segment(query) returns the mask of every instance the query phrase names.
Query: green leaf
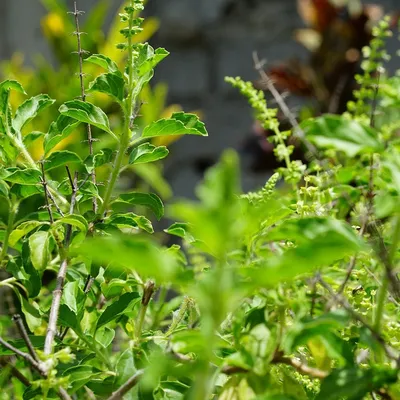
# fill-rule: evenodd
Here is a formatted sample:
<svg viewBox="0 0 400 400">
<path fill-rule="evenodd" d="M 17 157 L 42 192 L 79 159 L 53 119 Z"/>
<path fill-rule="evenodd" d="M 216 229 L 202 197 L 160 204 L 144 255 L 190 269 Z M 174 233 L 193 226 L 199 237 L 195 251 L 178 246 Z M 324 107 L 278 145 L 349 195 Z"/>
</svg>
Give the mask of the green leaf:
<svg viewBox="0 0 400 400">
<path fill-rule="evenodd" d="M 117 64 L 108 57 L 105 56 L 101 54 L 93 54 L 83 61 L 88 62 L 97 65 L 101 67 L 111 73 L 116 73 L 122 76 L 121 72 L 119 70 Z"/>
<path fill-rule="evenodd" d="M 135 364 L 134 353 L 132 349 L 127 349 L 122 353 L 117 362 L 116 369 L 117 374 L 116 381 L 116 385 L 120 386 L 121 385 L 126 382 L 129 378 L 133 376 L 137 370 Z"/>
<path fill-rule="evenodd" d="M 72 100 L 74 101 L 69 101 L 60 106 L 59 110 L 60 114 L 73 118 L 80 122 L 86 123 L 97 127 L 105 131 L 115 137 L 114 133 L 111 131 L 109 121 L 107 115 L 98 107 L 90 103 L 79 100 Z"/>
<path fill-rule="evenodd" d="M 198 116 L 194 114 L 190 114 L 182 112 L 174 113 L 170 119 L 161 119 L 150 124 L 143 130 L 142 137 L 154 137 L 172 135 L 187 135 L 185 134 L 193 135 L 208 136 L 204 123 L 199 120 Z"/>
<path fill-rule="evenodd" d="M 164 232 L 177 236 L 184 239 L 190 243 L 195 241 L 195 240 L 192 235 L 188 232 L 189 225 L 186 223 L 173 223 L 169 228 L 165 229 L 164 228 Z"/>
<path fill-rule="evenodd" d="M 42 319 L 39 311 L 39 307 L 35 301 L 25 299 L 16 287 L 13 287 L 14 291 L 18 298 L 21 306 L 21 309 L 25 317 L 28 328 L 33 332 L 42 325 Z"/>
<path fill-rule="evenodd" d="M 88 92 L 95 91 L 107 94 L 115 98 L 118 102 L 122 103 L 125 93 L 124 89 L 125 85 L 124 79 L 119 74 L 113 73 L 106 73 L 108 74 L 103 74 L 97 77 L 89 86 Z"/>
<path fill-rule="evenodd" d="M 79 335 L 82 331 L 79 322 L 77 318 L 77 314 L 73 311 L 65 304 L 61 304 L 60 307 L 59 313 L 59 317 L 58 321 L 62 326 L 70 328 Z"/>
<path fill-rule="evenodd" d="M 144 230 L 150 233 L 154 232 L 151 222 L 146 217 L 137 215 L 133 213 L 127 213 L 123 214 L 114 214 L 109 217 L 105 222 L 119 227 L 130 227 L 139 228 Z"/>
<path fill-rule="evenodd" d="M 102 374 L 101 372 L 93 370 L 93 366 L 87 365 L 78 365 L 67 369 L 63 372 L 62 376 L 69 380 L 71 386 L 68 391 L 71 394 L 75 392 L 87 383 Z"/>
<path fill-rule="evenodd" d="M 31 169 L 28 168 L 24 169 L 9 169 L 6 171 L 11 173 L 3 178 L 7 182 L 15 183 L 23 185 L 38 185 L 41 181 L 42 175 L 40 171 L 36 169 Z"/>
<path fill-rule="evenodd" d="M 150 193 L 130 192 L 132 193 L 122 194 L 114 201 L 116 202 L 120 202 L 135 205 L 141 205 L 150 208 L 156 216 L 159 221 L 164 214 L 164 206 L 160 198 L 156 194 Z"/>
<path fill-rule="evenodd" d="M 332 148 L 339 151 L 343 151 L 348 157 L 353 157 L 360 153 L 377 152 L 381 152 L 384 148 L 382 143 L 376 130 L 353 120 L 349 120 L 337 115 L 325 115 L 314 119 L 305 121 L 302 125 L 308 139 L 312 141 L 318 146 L 325 148 Z"/>
<path fill-rule="evenodd" d="M 161 146 L 157 147 L 149 143 L 145 143 L 133 149 L 130 155 L 129 159 L 129 163 L 132 164 L 148 163 L 160 160 L 164 158 L 169 154 L 169 150 L 165 146 Z"/>
<path fill-rule="evenodd" d="M 67 165 L 78 163 L 78 164 L 82 164 L 82 161 L 80 157 L 75 153 L 67 150 L 62 150 L 64 151 L 58 151 L 51 153 L 49 157 L 45 160 L 45 164 L 44 165 L 46 170 L 48 171 L 52 169 Z"/>
<path fill-rule="evenodd" d="M 99 152 L 92 156 L 89 155 L 84 161 L 84 165 L 88 173 L 91 173 L 94 169 L 111 162 L 113 154 L 113 150 L 106 148 L 104 149 L 99 151 Z"/>
<path fill-rule="evenodd" d="M 88 224 L 86 220 L 83 216 L 74 214 L 70 214 L 63 217 L 62 217 L 55 222 L 55 226 L 56 225 L 66 224 L 71 225 L 77 228 L 81 231 L 85 233 L 87 232 L 88 228 Z"/>
<path fill-rule="evenodd" d="M 149 240 L 145 240 L 137 235 L 121 235 L 113 234 L 113 236 L 88 238 L 73 252 L 91 257 L 93 261 L 105 265 L 111 263 L 116 266 L 136 271 L 146 277 L 152 277 L 164 282 L 174 278 L 180 269 L 174 257 L 159 248 Z"/>
<path fill-rule="evenodd" d="M 103 312 L 97 322 L 96 330 L 119 317 L 121 315 L 132 310 L 133 306 L 139 301 L 140 297 L 139 293 L 135 292 L 131 292 L 129 293 L 125 293 L 117 300 L 109 306 L 105 308 Z"/>
<path fill-rule="evenodd" d="M 253 282 L 258 286 L 265 285 L 269 287 L 274 286 L 278 283 L 290 281 L 303 274 L 309 273 L 320 267 L 330 265 L 345 257 L 363 249 L 363 244 L 360 239 L 356 234 L 349 226 L 342 222 L 333 218 L 313 217 L 297 219 L 286 221 L 268 235 L 269 240 L 297 240 L 297 246 L 288 250 L 284 253 L 270 258 L 262 263 L 262 267 L 254 269 L 248 269 L 244 270 L 245 274 L 253 279 Z"/>
<path fill-rule="evenodd" d="M 336 400 L 344 397 L 348 400 L 358 400 L 363 399 L 365 395 L 380 388 L 385 384 L 396 382 L 398 371 L 386 368 L 376 369 L 362 369 L 355 367 L 335 370 L 326 378 L 322 382 L 320 391 L 315 400 Z"/>
<path fill-rule="evenodd" d="M 9 189 L 8 186 L 4 181 L 0 181 L 0 196 L 5 196 L 3 197 L 8 198 Z"/>
<path fill-rule="evenodd" d="M 63 140 L 67 138 L 72 132 L 80 123 L 80 121 L 76 121 L 75 119 L 68 116 L 63 115 L 59 115 L 56 121 L 51 123 L 49 130 L 44 139 L 44 149 L 45 155 L 59 143 Z"/>
<path fill-rule="evenodd" d="M 18 241 L 23 237 L 38 227 L 43 225 L 44 224 L 48 224 L 47 222 L 35 221 L 27 221 L 22 223 L 16 228 L 11 232 L 9 239 L 9 243 L 11 246 L 15 246 Z"/>
<path fill-rule="evenodd" d="M 31 146 L 36 140 L 42 137 L 44 137 L 45 134 L 42 132 L 36 131 L 34 131 L 29 133 L 23 137 L 23 142 L 27 148 L 28 147 Z"/>
<path fill-rule="evenodd" d="M 159 63 L 170 54 L 168 51 L 163 48 L 158 48 L 154 51 L 147 43 L 144 47 L 147 45 L 149 47 L 144 49 L 146 51 L 147 55 L 147 56 L 144 62 L 140 63 L 138 67 L 137 66 L 137 71 L 140 76 L 142 76 L 150 72 Z"/>
<path fill-rule="evenodd" d="M 38 115 L 42 111 L 51 105 L 54 104 L 55 100 L 44 94 L 40 94 L 40 95 L 30 98 L 20 105 L 16 111 L 15 116 L 13 122 L 13 126 L 16 131 L 20 132 L 26 123 L 27 123 Z"/>
<path fill-rule="evenodd" d="M 44 231 L 39 231 L 32 234 L 29 238 L 29 245 L 32 263 L 35 268 L 40 271 L 46 269 L 51 258 L 50 245 L 50 240 L 51 236 L 50 232 Z"/>
<path fill-rule="evenodd" d="M 107 348 L 112 342 L 115 336 L 115 330 L 111 329 L 107 327 L 104 326 L 97 330 L 95 334 L 95 338 L 96 342 L 100 344 L 103 348 Z"/>
<path fill-rule="evenodd" d="M 21 93 L 25 95 L 27 94 L 22 86 L 18 81 L 14 80 L 6 80 L 0 83 L 0 90 L 10 90 L 8 89 L 14 90 Z"/>
<path fill-rule="evenodd" d="M 64 287 L 62 298 L 62 304 L 65 304 L 72 311 L 77 315 L 83 305 L 84 299 L 85 299 L 85 295 L 82 289 L 81 289 L 78 280 L 73 282 L 67 282 Z"/>
</svg>

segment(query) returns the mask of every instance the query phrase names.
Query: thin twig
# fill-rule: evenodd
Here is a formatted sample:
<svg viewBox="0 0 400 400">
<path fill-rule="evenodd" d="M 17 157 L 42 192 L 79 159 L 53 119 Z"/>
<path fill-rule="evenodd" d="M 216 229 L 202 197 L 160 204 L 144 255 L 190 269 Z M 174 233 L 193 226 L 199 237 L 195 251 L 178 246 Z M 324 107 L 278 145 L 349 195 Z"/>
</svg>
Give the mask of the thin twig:
<svg viewBox="0 0 400 400">
<path fill-rule="evenodd" d="M 40 162 L 42 174 L 41 181 L 42 186 L 43 186 L 46 206 L 49 215 L 50 223 L 53 224 L 54 222 L 53 214 L 52 213 L 51 206 L 49 202 L 49 197 L 48 195 L 49 191 L 47 185 L 48 185 L 45 177 L 44 162 L 46 161 L 42 160 L 44 161 Z"/>
<path fill-rule="evenodd" d="M 253 59 L 256 71 L 258 72 L 263 82 L 266 86 L 268 90 L 272 95 L 285 116 L 292 126 L 295 134 L 306 147 L 309 152 L 313 157 L 318 158 L 318 152 L 316 148 L 306 139 L 303 131 L 295 118 L 281 95 L 276 88 L 273 82 L 267 74 L 264 69 L 264 63 L 259 59 L 258 55 L 255 51 L 253 54 Z"/>
<path fill-rule="evenodd" d="M 21 317 L 18 313 L 13 316 L 13 321 L 14 321 L 17 327 L 19 334 L 26 344 L 29 352 L 32 357 L 36 362 L 40 362 L 36 352 L 30 339 Z"/>
<path fill-rule="evenodd" d="M 119 400 L 123 399 L 123 396 L 138 383 L 142 376 L 143 376 L 144 372 L 143 370 L 138 370 L 137 372 L 116 391 L 112 393 L 112 395 L 107 399 L 110 400 Z"/>
<path fill-rule="evenodd" d="M 77 38 L 78 53 L 79 63 L 79 74 L 81 93 L 81 98 L 84 103 L 86 100 L 86 96 L 84 83 L 83 62 L 83 57 L 84 51 L 82 50 L 81 37 L 82 32 L 80 32 L 79 17 L 80 13 L 77 8 L 77 3 L 75 0 L 74 5 L 74 13 L 76 30 L 74 33 Z M 93 157 L 93 144 L 94 140 L 92 134 L 91 125 L 87 124 L 87 139 L 89 147 L 89 155 Z M 97 213 L 98 205 L 96 196 L 93 196 L 92 201 L 93 212 Z M 91 173 L 91 178 L 94 185 L 96 185 L 96 172 L 94 167 Z"/>
<path fill-rule="evenodd" d="M 291 366 L 296 369 L 296 371 L 304 375 L 314 378 L 318 379 L 322 379 L 326 378 L 329 374 L 328 372 L 315 368 L 311 367 L 306 364 L 302 363 L 299 359 L 292 357 L 286 357 L 279 353 L 277 353 L 271 363 L 276 364 L 283 364 Z"/>
<path fill-rule="evenodd" d="M 11 375 L 13 376 L 26 386 L 30 386 L 31 384 L 29 380 L 16 368 L 13 365 L 11 360 L 7 361 L 3 359 L 5 358 L 0 358 L 0 365 L 4 367 L 9 368 Z"/>
<path fill-rule="evenodd" d="M 46 371 L 42 367 L 41 363 L 37 362 L 30 354 L 24 352 L 13 346 L 7 342 L 1 337 L 0 338 L 0 345 L 1 345 L 24 359 L 45 378 L 47 375 Z"/>
<path fill-rule="evenodd" d="M 58 273 L 56 283 L 56 287 L 53 292 L 53 297 L 49 317 L 49 321 L 45 339 L 44 352 L 46 355 L 50 355 L 53 351 L 54 343 L 54 339 L 57 333 L 57 324 L 62 294 L 68 266 L 68 257 L 67 253 L 71 238 L 72 232 L 72 226 L 67 224 L 64 245 L 59 243 L 60 251 L 62 253 L 62 261 Z M 67 166 L 67 173 L 72 186 L 72 193 L 69 213 L 73 215 L 76 199 L 78 178 L 78 174 L 76 172 L 73 180 L 69 169 Z"/>
</svg>

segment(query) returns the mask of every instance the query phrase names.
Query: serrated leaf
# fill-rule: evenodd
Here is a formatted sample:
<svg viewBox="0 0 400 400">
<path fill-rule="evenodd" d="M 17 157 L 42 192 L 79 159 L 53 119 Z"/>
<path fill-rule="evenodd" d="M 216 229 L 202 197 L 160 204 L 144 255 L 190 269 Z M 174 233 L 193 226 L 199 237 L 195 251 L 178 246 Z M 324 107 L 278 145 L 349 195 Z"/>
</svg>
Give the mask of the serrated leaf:
<svg viewBox="0 0 400 400">
<path fill-rule="evenodd" d="M 96 330 L 117 318 L 125 312 L 131 311 L 131 309 L 135 303 L 139 301 L 140 297 L 139 293 L 136 292 L 124 293 L 118 300 L 117 300 L 106 308 L 97 321 Z"/>
<path fill-rule="evenodd" d="M 47 222 L 35 221 L 27 221 L 22 223 L 16 228 L 11 232 L 9 239 L 9 243 L 11 246 L 15 246 L 18 241 L 33 230 L 40 226 L 44 224 L 47 224 Z"/>
<path fill-rule="evenodd" d="M 122 76 L 121 72 L 120 72 L 116 63 L 108 57 L 101 54 L 93 54 L 83 61 L 88 62 L 97 65 L 105 69 L 106 70 L 111 73 L 117 73 Z"/>
<path fill-rule="evenodd" d="M 88 224 L 86 220 L 83 216 L 74 214 L 70 214 L 63 217 L 62 217 L 55 222 L 56 225 L 65 224 L 71 225 L 77 228 L 81 231 L 85 233 L 87 232 L 88 228 Z"/>
<path fill-rule="evenodd" d="M 105 131 L 115 137 L 114 133 L 111 131 L 109 121 L 107 115 L 98 107 L 88 102 L 84 102 L 80 100 L 72 100 L 74 101 L 69 101 L 60 106 L 59 110 L 60 114 L 73 118 L 80 122 L 86 123 L 97 127 Z"/>
<path fill-rule="evenodd" d="M 86 169 L 88 173 L 91 173 L 94 169 L 111 162 L 112 160 L 113 152 L 110 148 L 106 148 L 101 150 L 93 156 L 89 156 L 85 159 L 84 164 Z"/>
<path fill-rule="evenodd" d="M 124 214 L 113 214 L 106 222 L 112 225 L 120 226 L 133 227 L 142 229 L 150 233 L 154 232 L 151 222 L 146 217 L 137 215 L 133 213 L 126 213 Z"/>
<path fill-rule="evenodd" d="M 35 268 L 40 271 L 46 269 L 51 258 L 50 248 L 50 240 L 51 236 L 50 232 L 44 231 L 36 232 L 29 237 L 29 245 L 32 263 Z"/>
<path fill-rule="evenodd" d="M 315 143 L 317 146 L 325 148 L 332 148 L 336 150 L 341 151 L 348 155 L 349 157 L 353 157 L 360 153 L 379 152 L 384 149 L 383 143 L 379 138 L 378 132 L 374 129 L 368 126 L 364 126 L 360 122 L 346 119 L 340 116 L 332 115 L 325 115 L 314 119 L 305 121 L 302 125 L 308 139 Z"/>
<path fill-rule="evenodd" d="M 42 175 L 39 170 L 27 168 L 28 169 L 16 169 L 12 170 L 10 169 L 6 171 L 11 173 L 3 178 L 5 181 L 18 184 L 25 185 L 36 185 L 40 183 Z"/>
<path fill-rule="evenodd" d="M 72 132 L 80 123 L 80 121 L 76 121 L 75 119 L 65 115 L 59 115 L 56 121 L 51 123 L 49 130 L 44 139 L 44 149 L 45 155 L 59 143 L 63 140 L 67 138 Z"/>
<path fill-rule="evenodd" d="M 188 232 L 188 227 L 190 226 L 186 223 L 173 223 L 169 228 L 165 229 L 164 228 L 164 232 L 177 236 L 186 240 L 190 243 L 194 241 L 195 240 L 192 235 Z"/>
<path fill-rule="evenodd" d="M 76 163 L 81 164 L 82 162 L 81 158 L 75 153 L 67 150 L 62 150 L 64 151 L 58 151 L 51 153 L 49 157 L 46 158 L 44 165 L 45 169 L 48 171 L 52 169 L 67 165 L 74 164 Z"/>
<path fill-rule="evenodd" d="M 19 106 L 16 111 L 15 116 L 13 120 L 13 126 L 16 131 L 20 132 L 24 125 L 34 118 L 42 111 L 51 105 L 54 104 L 55 100 L 50 98 L 47 94 L 41 94 L 27 100 Z"/>
<path fill-rule="evenodd" d="M 132 151 L 129 158 L 129 164 L 138 164 L 152 162 L 160 160 L 164 158 L 169 154 L 169 150 L 164 146 L 155 146 L 150 143 L 144 143 L 139 146 Z"/>
<path fill-rule="evenodd" d="M 156 195 L 152 193 L 131 192 L 131 193 L 122 194 L 114 201 L 121 202 L 134 205 L 141 205 L 150 208 L 156 216 L 159 221 L 164 214 L 164 206 L 160 198 Z"/>
<path fill-rule="evenodd" d="M 122 103 L 124 96 L 124 90 L 125 82 L 123 78 L 119 74 L 111 73 L 106 73 L 108 74 L 103 74 L 97 77 L 89 86 L 88 92 L 95 91 L 99 92 L 104 93 L 111 96 L 117 100 L 118 102 Z"/>
<path fill-rule="evenodd" d="M 142 76 L 146 74 L 156 67 L 155 66 L 159 63 L 170 54 L 166 49 L 162 48 L 158 48 L 154 51 L 151 47 L 152 46 L 147 45 L 150 49 L 151 50 L 146 52 L 152 54 L 153 52 L 153 54 L 146 58 L 144 62 L 140 63 L 138 67 L 137 66 L 137 71 L 140 76 Z"/>
<path fill-rule="evenodd" d="M 142 137 L 154 137 L 170 135 L 187 135 L 185 134 L 193 135 L 208 136 L 208 132 L 206 131 L 204 123 L 199 120 L 198 116 L 194 114 L 190 114 L 182 112 L 173 113 L 170 119 L 161 119 L 150 124 L 143 130 Z"/>
</svg>

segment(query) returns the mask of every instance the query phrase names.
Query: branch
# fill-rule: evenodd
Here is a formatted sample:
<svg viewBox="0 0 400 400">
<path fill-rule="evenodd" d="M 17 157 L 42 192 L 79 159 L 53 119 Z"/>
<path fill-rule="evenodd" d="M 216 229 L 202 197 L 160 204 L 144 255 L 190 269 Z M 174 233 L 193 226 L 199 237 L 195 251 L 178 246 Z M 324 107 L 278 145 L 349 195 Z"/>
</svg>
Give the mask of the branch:
<svg viewBox="0 0 400 400">
<path fill-rule="evenodd" d="M 49 317 L 49 321 L 45 339 L 44 352 L 46 355 L 50 355 L 53 351 L 54 343 L 54 339 L 57 333 L 57 324 L 62 294 L 68 266 L 68 262 L 67 251 L 70 243 L 72 232 L 72 226 L 67 224 L 64 246 L 59 244 L 63 259 L 57 276 L 56 287 L 53 292 L 53 297 Z M 68 167 L 67 168 L 67 172 L 72 188 L 72 194 L 69 213 L 73 215 L 76 200 L 78 179 L 78 174 L 76 172 L 73 180 Z"/>
<path fill-rule="evenodd" d="M 82 49 L 81 40 L 81 36 L 84 32 L 80 32 L 79 20 L 79 16 L 81 13 L 77 8 L 77 3 L 75 0 L 74 5 L 74 10 L 73 14 L 75 18 L 75 22 L 76 30 L 74 33 L 77 37 L 77 41 L 79 64 L 79 74 L 81 93 L 81 98 L 84 103 L 86 100 L 86 96 L 84 83 L 83 62 L 83 56 L 84 52 Z M 87 139 L 89 147 L 89 155 L 93 157 L 93 144 L 94 140 L 92 135 L 91 126 L 90 124 L 87 124 Z M 92 201 L 93 211 L 97 214 L 98 205 L 96 196 L 93 196 Z M 94 185 L 96 185 L 96 172 L 94 167 L 91 173 L 91 178 Z"/>
<path fill-rule="evenodd" d="M 0 359 L 0 365 L 4 367 L 9 368 L 10 370 L 11 375 L 13 376 L 26 386 L 30 386 L 31 384 L 29 380 L 12 364 L 11 360 L 7 361 L 5 359 L 1 358 Z"/>
<path fill-rule="evenodd" d="M 20 315 L 16 313 L 13 317 L 13 320 L 16 324 L 19 334 L 26 344 L 29 352 L 32 357 L 35 361 L 39 363 L 40 361 L 35 350 L 24 325 Z"/>
<path fill-rule="evenodd" d="M 144 374 L 144 370 L 139 370 L 127 381 L 116 391 L 112 393 L 112 395 L 106 400 L 122 400 L 124 395 L 137 384 L 143 375 Z"/>
<path fill-rule="evenodd" d="M 310 154 L 317 158 L 318 153 L 316 148 L 306 139 L 303 131 L 287 105 L 284 100 L 282 96 L 275 87 L 274 83 L 270 78 L 265 71 L 263 67 L 263 62 L 259 58 L 255 51 L 253 54 L 253 59 L 256 71 L 258 72 L 263 82 L 266 86 L 268 90 L 272 95 L 285 116 L 288 120 L 292 126 L 295 134 L 306 147 Z"/>
</svg>

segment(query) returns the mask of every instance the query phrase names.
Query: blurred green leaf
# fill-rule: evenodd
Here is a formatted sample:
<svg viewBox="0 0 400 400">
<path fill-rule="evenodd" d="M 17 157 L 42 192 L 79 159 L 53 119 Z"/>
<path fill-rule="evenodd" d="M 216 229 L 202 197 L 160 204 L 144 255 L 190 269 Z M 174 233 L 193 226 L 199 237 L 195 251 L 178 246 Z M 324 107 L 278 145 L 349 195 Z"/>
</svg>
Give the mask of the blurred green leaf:
<svg viewBox="0 0 400 400">
<path fill-rule="evenodd" d="M 156 194 L 150 193 L 130 192 L 132 193 L 121 194 L 115 201 L 115 202 L 131 204 L 132 205 L 139 205 L 147 207 L 151 209 L 159 221 L 164 213 L 164 206 L 160 198 Z"/>
<path fill-rule="evenodd" d="M 353 157 L 359 154 L 369 152 L 381 152 L 383 149 L 383 144 L 379 139 L 378 134 L 373 128 L 363 125 L 359 122 L 352 120 L 346 119 L 341 116 L 333 115 L 325 115 L 314 119 L 305 121 L 302 125 L 308 139 L 312 141 L 318 146 L 326 148 L 331 148 L 346 153 L 349 157 Z"/>
<path fill-rule="evenodd" d="M 142 137 L 155 137 L 169 135 L 195 135 L 208 136 L 205 126 L 199 119 L 197 115 L 193 114 L 189 114 L 182 112 L 173 113 L 170 119 L 162 119 L 152 123 L 143 129 Z"/>
<path fill-rule="evenodd" d="M 33 265 L 37 270 L 41 271 L 47 268 L 49 262 L 51 258 L 50 245 L 51 233 L 47 231 L 39 231 L 32 234 L 29 238 L 29 243 L 31 259 Z"/>
</svg>

